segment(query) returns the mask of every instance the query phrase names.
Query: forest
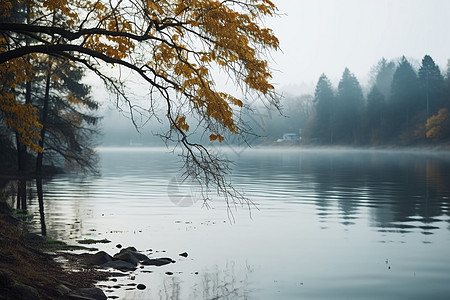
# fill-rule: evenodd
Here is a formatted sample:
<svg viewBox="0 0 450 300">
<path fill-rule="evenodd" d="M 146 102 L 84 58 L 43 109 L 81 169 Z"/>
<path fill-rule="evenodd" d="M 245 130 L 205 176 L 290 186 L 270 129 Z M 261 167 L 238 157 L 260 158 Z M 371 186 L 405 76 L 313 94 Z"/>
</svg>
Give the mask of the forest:
<svg viewBox="0 0 450 300">
<path fill-rule="evenodd" d="M 354 74 L 346 67 L 336 89 L 326 75 L 322 74 L 318 80 L 314 95 L 304 95 L 300 97 L 286 99 L 285 106 L 287 118 L 268 118 L 266 134 L 281 137 L 283 132 L 292 132 L 299 135 L 302 144 L 321 145 L 382 146 L 398 146 L 425 145 L 448 142 L 450 135 L 450 116 L 448 110 L 450 106 L 450 77 L 449 70 L 443 75 L 431 56 L 425 55 L 422 60 L 419 68 L 415 69 L 411 63 L 404 56 L 397 61 L 389 61 L 383 58 L 371 69 L 371 78 L 367 89 L 363 88 Z"/>
</svg>

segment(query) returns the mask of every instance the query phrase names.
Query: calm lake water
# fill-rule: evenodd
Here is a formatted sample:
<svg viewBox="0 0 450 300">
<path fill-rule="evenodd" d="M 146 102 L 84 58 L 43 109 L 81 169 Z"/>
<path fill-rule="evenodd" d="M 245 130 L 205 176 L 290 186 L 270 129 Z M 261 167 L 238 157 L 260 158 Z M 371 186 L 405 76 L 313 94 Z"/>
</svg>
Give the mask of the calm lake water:
<svg viewBox="0 0 450 300">
<path fill-rule="evenodd" d="M 272 150 L 247 149 L 239 153 L 222 150 L 234 162 L 232 178 L 236 188 L 244 191 L 256 204 L 258 209 L 239 208 L 232 213 L 236 223 L 231 222 L 222 199 L 214 199 L 210 209 L 203 207 L 196 187 L 183 184 L 177 177 L 181 164 L 177 156 L 164 149 L 101 149 L 101 176 L 59 176 L 47 182 L 44 187 L 45 211 L 48 235 L 75 244 L 77 240 L 88 238 L 112 240 L 110 244 L 97 244 L 98 248 L 112 254 L 119 250 L 114 245 L 133 246 L 152 257 L 172 257 L 176 263 L 161 267 L 147 266 L 134 272 L 135 280 L 128 276 L 102 285 L 125 285 L 120 288 L 104 288 L 108 296 L 117 296 L 124 299 L 450 299 L 450 153 L 384 151 L 276 149 Z M 40 229 L 37 201 L 32 201 L 30 208 L 36 215 L 36 230 Z M 146 290 L 126 289 L 128 283 L 144 283 Z M 177 255 L 185 251 L 190 255 L 186 258 Z"/>
</svg>

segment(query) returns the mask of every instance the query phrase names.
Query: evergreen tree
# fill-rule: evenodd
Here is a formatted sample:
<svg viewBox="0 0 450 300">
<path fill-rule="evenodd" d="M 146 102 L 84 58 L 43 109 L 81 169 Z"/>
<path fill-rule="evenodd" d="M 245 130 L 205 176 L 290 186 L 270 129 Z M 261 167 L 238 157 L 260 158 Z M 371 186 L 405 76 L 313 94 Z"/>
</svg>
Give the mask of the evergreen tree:
<svg viewBox="0 0 450 300">
<path fill-rule="evenodd" d="M 322 74 L 319 79 L 315 89 L 314 99 L 313 101 L 315 105 L 315 113 L 313 114 L 310 129 L 311 127 L 311 137 L 315 140 L 320 143 L 333 143 L 333 132 L 332 123 L 334 111 L 333 112 L 334 98 L 335 98 L 331 82 L 329 80 L 325 74 Z"/>
<path fill-rule="evenodd" d="M 395 63 L 392 61 L 388 61 L 383 57 L 371 70 L 372 77 L 371 81 L 371 85 L 377 87 L 378 91 L 382 93 L 386 100 L 390 96 L 391 90 L 391 86 L 395 69 Z"/>
<path fill-rule="evenodd" d="M 439 68 L 432 59 L 429 55 L 425 55 L 418 73 L 419 82 L 419 86 L 421 90 L 421 97 L 423 102 L 423 106 L 426 111 L 426 117 L 428 118 L 432 115 L 436 114 L 438 110 L 444 106 L 445 88 L 444 79 L 441 73 Z"/>
<path fill-rule="evenodd" d="M 360 85 L 356 77 L 346 68 L 340 81 L 338 87 L 338 92 L 336 104 L 336 116 L 334 120 L 334 125 L 336 132 L 336 141 L 340 143 L 356 143 L 360 141 L 361 133 L 360 127 L 361 117 L 364 105 L 364 96 Z"/>
<path fill-rule="evenodd" d="M 400 133 L 402 133 L 409 137 L 412 133 L 414 128 L 414 124 L 412 124 L 412 120 L 415 115 L 420 109 L 420 92 L 418 84 L 418 79 L 415 71 L 407 59 L 403 56 L 394 74 L 392 84 L 389 105 L 390 114 L 389 119 L 389 131 L 391 138 L 398 138 Z"/>
<path fill-rule="evenodd" d="M 443 107 L 448 108 L 450 109 L 450 58 L 447 63 L 447 70 L 444 81 L 445 88 L 445 92 L 444 99 Z"/>
<path fill-rule="evenodd" d="M 385 116 L 387 112 L 386 103 L 384 95 L 383 95 L 375 84 L 371 89 L 367 97 L 367 104 L 365 114 L 365 126 L 366 140 L 370 141 L 371 144 L 378 144 L 383 141 L 384 135 Z"/>
<path fill-rule="evenodd" d="M 96 161 L 96 155 L 94 150 L 95 138 L 98 133 L 97 125 L 99 118 L 91 113 L 98 109 L 98 104 L 90 98 L 90 87 L 82 83 L 83 69 L 76 67 L 69 62 L 48 59 L 53 63 L 53 68 L 50 62 L 46 71 L 45 79 L 37 82 L 34 96 L 42 124 L 40 146 L 44 151 L 37 154 L 36 171 L 41 173 L 44 157 L 47 164 L 57 165 L 74 169 L 95 171 Z"/>
</svg>

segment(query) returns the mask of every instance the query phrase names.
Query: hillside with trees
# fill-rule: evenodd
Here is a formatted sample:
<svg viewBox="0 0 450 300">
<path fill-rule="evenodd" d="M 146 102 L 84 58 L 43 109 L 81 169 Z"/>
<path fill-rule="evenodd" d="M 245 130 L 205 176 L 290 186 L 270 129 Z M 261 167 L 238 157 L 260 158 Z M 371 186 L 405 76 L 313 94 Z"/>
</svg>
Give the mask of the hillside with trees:
<svg viewBox="0 0 450 300">
<path fill-rule="evenodd" d="M 318 80 L 312 102 L 312 110 L 306 122 L 293 131 L 297 133 L 301 132 L 301 143 L 312 145 L 386 146 L 419 146 L 450 142 L 450 123 L 448 110 L 450 106 L 450 83 L 449 70 L 443 75 L 431 56 L 425 54 L 419 68 L 415 69 L 405 56 L 396 61 L 389 61 L 382 58 L 372 70 L 372 76 L 368 88 L 362 88 L 358 80 L 347 67 L 343 73 L 337 87 L 334 87 L 326 75 L 322 74 Z M 301 119 L 300 113 L 294 113 L 290 108 L 291 118 Z M 369 92 L 363 94 L 364 89 Z M 300 101 L 296 105 L 300 108 Z"/>
</svg>

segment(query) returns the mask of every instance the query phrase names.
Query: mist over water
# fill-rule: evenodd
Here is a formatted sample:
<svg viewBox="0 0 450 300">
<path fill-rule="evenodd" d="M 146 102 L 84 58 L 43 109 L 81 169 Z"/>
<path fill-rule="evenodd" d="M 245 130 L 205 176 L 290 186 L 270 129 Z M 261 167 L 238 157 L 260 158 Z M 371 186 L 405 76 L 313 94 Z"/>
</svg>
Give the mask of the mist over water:
<svg viewBox="0 0 450 300">
<path fill-rule="evenodd" d="M 144 283 L 147 290 L 112 289 L 107 296 L 117 295 L 124 299 L 404 299 L 446 299 L 450 292 L 450 262 L 447 257 L 450 246 L 450 185 L 450 157 L 449 153 L 408 151 L 269 149 L 247 149 L 241 152 L 218 150 L 234 161 L 231 179 L 237 189 L 244 191 L 256 206 L 249 211 L 247 207 L 232 209 L 235 223 L 231 224 L 224 201 L 218 197 L 210 204 L 211 209 L 204 208 L 195 186 L 178 179 L 181 164 L 176 156 L 164 149 L 101 149 L 101 175 L 84 177 L 61 175 L 47 182 L 44 188 L 44 200 L 48 235 L 73 243 L 84 238 L 107 239 L 112 243 L 94 245 L 111 254 L 118 252 L 115 244 L 131 245 L 151 257 L 172 257 L 177 263 L 161 267 L 146 267 L 135 271 L 136 279 L 118 278 L 119 284 Z M 37 203 L 32 202 L 30 210 L 36 213 L 36 232 L 40 229 Z M 185 250 L 190 254 L 186 259 L 177 255 Z M 179 199 L 193 199 L 192 205 Z"/>
</svg>

